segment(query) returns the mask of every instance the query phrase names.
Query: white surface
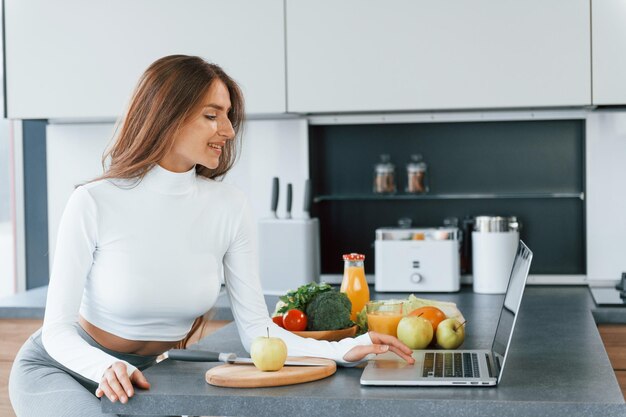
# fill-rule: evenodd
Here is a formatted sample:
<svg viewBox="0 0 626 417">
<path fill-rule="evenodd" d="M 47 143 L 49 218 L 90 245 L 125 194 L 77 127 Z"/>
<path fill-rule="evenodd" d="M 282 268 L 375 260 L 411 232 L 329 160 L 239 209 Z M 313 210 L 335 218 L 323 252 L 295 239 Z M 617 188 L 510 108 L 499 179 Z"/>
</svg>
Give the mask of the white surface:
<svg viewBox="0 0 626 417">
<path fill-rule="evenodd" d="M 297 289 L 301 285 L 319 281 L 320 272 L 319 219 L 261 219 L 258 223 L 259 257 L 259 274 L 264 294 L 283 295 L 288 291 Z"/>
<path fill-rule="evenodd" d="M 590 45 L 589 0 L 552 0 L 504 1 L 478 0 L 467 2 L 420 0 L 391 0 L 381 6 L 380 2 L 352 0 L 337 2 L 332 0 L 304 1 L 286 0 L 287 50 L 288 110 L 294 112 L 388 111 L 401 110 L 559 106 L 587 105 L 591 103 Z"/>
<path fill-rule="evenodd" d="M 308 117 L 309 125 L 341 125 L 364 124 L 387 124 L 410 123 L 443 123 L 501 121 L 554 120 L 584 119 L 589 111 L 584 109 L 532 109 L 530 110 L 523 110 L 457 111 L 434 111 L 391 113 L 353 114 L 314 115 Z"/>
<path fill-rule="evenodd" d="M 626 111 L 599 111 L 590 113 L 587 119 L 586 146 L 586 202 L 587 276 L 589 280 L 618 280 L 626 269 L 626 189 L 625 185 L 626 175 L 626 166 L 624 162 L 626 155 Z"/>
<path fill-rule="evenodd" d="M 253 120 L 245 123 L 241 155 L 235 166 L 228 174 L 224 181 L 237 185 L 249 198 L 257 220 L 270 215 L 271 185 L 272 177 L 277 176 L 281 178 L 281 199 L 279 203 L 279 214 L 284 217 L 286 188 L 287 182 L 293 182 L 293 198 L 292 213 L 295 218 L 301 217 L 302 212 L 304 180 L 308 177 L 308 133 L 306 119 L 289 119 L 285 120 Z M 65 205 L 75 185 L 102 174 L 101 158 L 104 151 L 113 135 L 114 124 L 59 124 L 47 126 L 48 212 L 49 244 L 50 263 L 54 257 L 58 224 Z"/>
<path fill-rule="evenodd" d="M 15 294 L 14 293 L 14 256 L 15 256 L 14 245 L 13 226 L 12 222 L 0 222 L 0 298 Z"/>
<path fill-rule="evenodd" d="M 519 241 L 519 234 L 517 231 L 499 232 L 479 232 L 473 231 L 471 236 L 472 244 L 473 291 L 477 293 L 494 294 L 502 294 L 506 293 L 509 280 Z"/>
<path fill-rule="evenodd" d="M 14 205 L 15 239 L 16 285 L 16 290 L 18 293 L 26 290 L 26 272 L 25 227 L 24 187 L 24 165 L 22 125 L 22 121 L 11 121 L 12 130 L 11 128 L 10 140 L 12 140 L 14 152 L 13 158 L 14 168 L 14 182 L 15 198 Z"/>
<path fill-rule="evenodd" d="M 375 240 L 375 290 L 379 292 L 403 292 L 451 292 L 458 291 L 460 287 L 459 244 L 458 240 L 423 240 L 395 241 Z M 414 263 L 418 261 L 418 267 Z"/>
<path fill-rule="evenodd" d="M 56 246 L 57 232 L 60 219 L 66 204 L 75 186 L 95 178 L 103 173 L 101 159 L 104 152 L 114 134 L 114 124 L 59 125 L 49 124 L 46 129 L 47 165 L 48 215 L 49 264 L 51 272 Z"/>
<path fill-rule="evenodd" d="M 598 105 L 626 104 L 626 0 L 595 0 L 591 2 L 592 6 L 593 90 L 593 104 Z"/>
<path fill-rule="evenodd" d="M 241 157 L 233 169 L 229 172 L 224 181 L 234 183 L 243 190 L 249 196 L 254 211 L 258 218 L 269 217 L 271 212 L 271 199 L 272 177 L 279 177 L 280 183 L 278 214 L 282 219 L 285 215 L 287 183 L 292 183 L 293 189 L 292 217 L 297 218 L 302 217 L 304 194 L 304 182 L 309 176 L 308 139 L 308 127 L 306 119 L 288 119 L 286 120 L 253 120 L 246 122 Z"/>
<path fill-rule="evenodd" d="M 4 4 L 6 16 L 6 55 L 8 110 L 9 118 L 109 118 L 121 115 L 140 75 L 155 60 L 168 54 L 185 54 L 198 55 L 219 65 L 241 85 L 246 98 L 247 110 L 251 113 L 280 113 L 285 112 L 284 13 L 282 0 L 237 0 L 233 1 L 199 0 L 176 2 L 165 0 L 118 0 L 96 1 L 64 0 L 59 1 L 33 0 L 6 0 Z"/>
</svg>

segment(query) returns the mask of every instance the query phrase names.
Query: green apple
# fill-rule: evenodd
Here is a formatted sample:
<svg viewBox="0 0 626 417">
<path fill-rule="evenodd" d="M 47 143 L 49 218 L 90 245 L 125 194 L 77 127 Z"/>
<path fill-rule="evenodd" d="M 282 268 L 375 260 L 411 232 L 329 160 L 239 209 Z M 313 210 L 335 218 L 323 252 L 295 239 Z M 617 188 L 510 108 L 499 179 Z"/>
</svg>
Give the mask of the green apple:
<svg viewBox="0 0 626 417">
<path fill-rule="evenodd" d="M 252 342 L 250 352 L 251 358 L 256 368 L 262 371 L 278 371 L 283 367 L 287 357 L 287 347 L 285 343 L 282 339 L 274 337 L 269 337 L 269 333 L 267 337 L 264 336 L 258 337 Z"/>
<path fill-rule="evenodd" d="M 448 318 L 440 322 L 436 332 L 436 340 L 438 345 L 445 349 L 456 349 L 463 343 L 465 335 L 465 326 L 456 319 L 452 318 Z"/>
<path fill-rule="evenodd" d="M 397 328 L 397 338 L 411 349 L 422 349 L 426 348 L 433 338 L 433 328 L 431 322 L 419 316 L 406 316 L 401 319 Z"/>
</svg>

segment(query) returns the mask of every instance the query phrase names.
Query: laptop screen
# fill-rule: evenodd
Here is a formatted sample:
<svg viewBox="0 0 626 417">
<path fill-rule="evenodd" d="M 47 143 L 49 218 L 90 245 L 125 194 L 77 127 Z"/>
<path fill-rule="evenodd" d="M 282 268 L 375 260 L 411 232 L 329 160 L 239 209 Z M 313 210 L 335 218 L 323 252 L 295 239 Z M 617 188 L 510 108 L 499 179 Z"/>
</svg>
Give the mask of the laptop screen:
<svg viewBox="0 0 626 417">
<path fill-rule="evenodd" d="M 492 351 L 497 371 L 499 381 L 502 376 L 502 371 L 512 336 L 517 313 L 519 309 L 527 278 L 533 254 L 527 246 L 520 240 L 513 264 L 511 273 L 501 312 L 492 346 Z"/>
</svg>

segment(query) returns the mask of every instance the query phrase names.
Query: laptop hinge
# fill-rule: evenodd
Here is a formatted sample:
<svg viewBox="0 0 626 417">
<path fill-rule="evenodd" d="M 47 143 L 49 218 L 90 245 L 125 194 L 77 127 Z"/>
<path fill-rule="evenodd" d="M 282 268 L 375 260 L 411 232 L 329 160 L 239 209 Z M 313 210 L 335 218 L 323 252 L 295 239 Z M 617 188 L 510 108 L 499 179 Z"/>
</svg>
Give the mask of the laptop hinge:
<svg viewBox="0 0 626 417">
<path fill-rule="evenodd" d="M 497 378 L 499 370 L 498 369 L 496 357 L 495 353 L 492 350 L 491 354 L 487 353 L 485 353 L 486 360 L 488 367 L 489 376 L 493 378 Z M 496 367 L 495 372 L 494 371 L 494 367 L 495 369 Z"/>
</svg>

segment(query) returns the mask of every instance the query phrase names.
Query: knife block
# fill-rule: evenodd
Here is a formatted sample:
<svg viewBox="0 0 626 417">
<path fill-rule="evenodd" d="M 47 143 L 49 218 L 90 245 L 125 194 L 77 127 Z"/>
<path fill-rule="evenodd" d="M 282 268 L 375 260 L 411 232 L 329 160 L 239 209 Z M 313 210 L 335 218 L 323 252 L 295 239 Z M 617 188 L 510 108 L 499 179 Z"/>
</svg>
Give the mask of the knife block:
<svg viewBox="0 0 626 417">
<path fill-rule="evenodd" d="M 289 290 L 294 290 L 302 285 L 313 282 L 319 282 L 320 274 L 319 220 L 315 218 L 309 219 L 261 219 L 258 225 L 260 278 L 264 294 L 283 295 Z"/>
</svg>

